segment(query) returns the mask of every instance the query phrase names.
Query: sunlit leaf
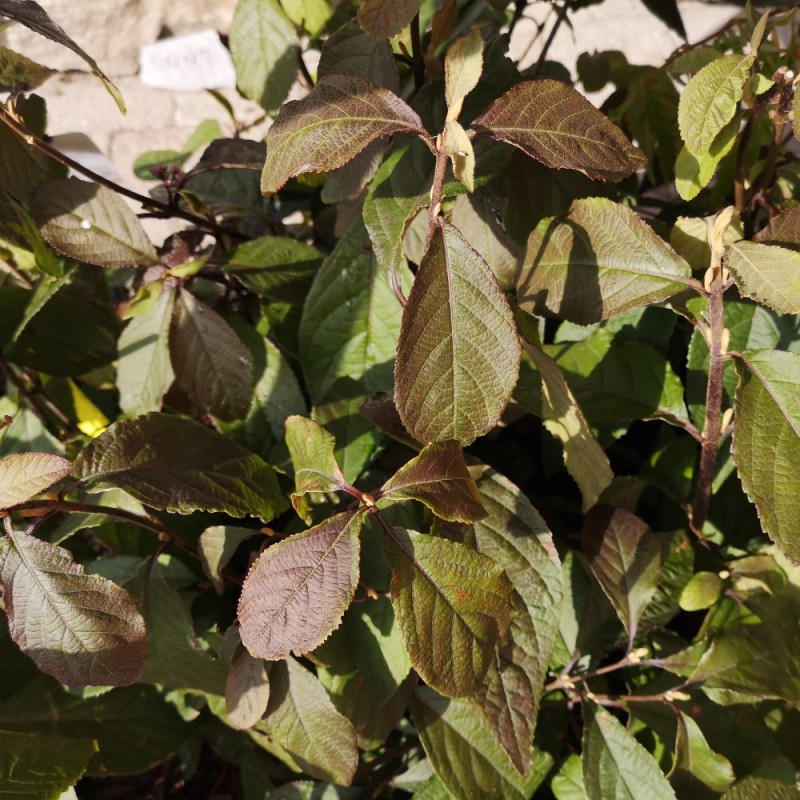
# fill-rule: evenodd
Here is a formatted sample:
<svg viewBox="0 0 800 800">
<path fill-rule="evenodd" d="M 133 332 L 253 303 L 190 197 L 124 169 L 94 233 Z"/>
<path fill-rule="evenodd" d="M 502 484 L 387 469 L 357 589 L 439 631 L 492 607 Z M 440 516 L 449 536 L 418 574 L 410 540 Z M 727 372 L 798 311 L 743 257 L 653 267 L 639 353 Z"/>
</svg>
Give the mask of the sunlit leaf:
<svg viewBox="0 0 800 800">
<path fill-rule="evenodd" d="M 748 77 L 755 60 L 754 56 L 731 55 L 720 57 L 700 70 L 690 81 L 680 98 L 678 116 L 678 121 L 682 137 L 689 151 L 698 156 L 708 153 L 716 137 L 732 119 L 736 111 Z"/>
<path fill-rule="evenodd" d="M 358 14 L 358 20 L 364 30 L 377 39 L 390 39 L 400 33 L 412 20 L 419 12 L 422 0 L 365 0 L 360 7 Z"/>
<path fill-rule="evenodd" d="M 261 188 L 264 195 L 278 191 L 289 178 L 307 172 L 325 172 L 341 166 L 358 154 L 375 139 L 399 132 L 425 134 L 419 117 L 406 103 L 393 93 L 362 78 L 344 75 L 332 75 L 321 80 L 306 98 L 285 104 L 267 135 L 267 158 L 262 175 Z"/>
<path fill-rule="evenodd" d="M 0 543 L 0 578 L 11 637 L 42 671 L 71 686 L 83 686 L 91 684 L 120 686 L 135 683 L 141 676 L 147 660 L 144 622 L 127 592 L 105 578 L 86 574 L 68 551 L 22 533 L 10 533 Z"/>
<path fill-rule="evenodd" d="M 403 466 L 382 487 L 381 496 L 388 496 L 395 500 L 404 499 L 414 499 L 424 503 L 440 518 L 450 521 L 474 522 L 486 516 L 476 485 L 469 473 L 460 447 L 454 441 L 428 445 L 414 458 Z"/>
<path fill-rule="evenodd" d="M 761 800 L 766 797 L 772 800 L 800 800 L 800 791 L 795 787 L 775 779 L 762 777 L 750 776 L 740 781 L 723 795 L 721 800 Z"/>
<path fill-rule="evenodd" d="M 9 508 L 26 501 L 43 491 L 68 475 L 73 467 L 69 461 L 57 455 L 46 453 L 23 452 L 10 455 L 0 460 L 0 510 Z"/>
<path fill-rule="evenodd" d="M 240 517 L 250 514 L 268 521 L 288 505 L 278 486 L 274 470 L 259 457 L 213 430 L 192 421 L 159 413 L 152 413 L 129 421 L 119 421 L 84 448 L 75 462 L 73 474 L 82 481 L 91 481 L 97 489 L 117 487 L 123 489 L 148 506 L 187 514 L 199 509 L 221 511 Z"/>
<path fill-rule="evenodd" d="M 135 213 L 118 194 L 104 186 L 73 178 L 68 178 L 45 182 L 31 195 L 31 211 L 44 237 L 53 248 L 74 259 L 103 267 L 114 268 L 133 266 L 147 266 L 158 262 L 158 257 Z"/>
<path fill-rule="evenodd" d="M 585 706 L 587 712 L 583 740 L 583 778 L 588 800 L 607 800 L 612 797 L 621 800 L 638 800 L 644 796 L 657 800 L 676 800 L 676 795 L 653 757 L 623 726 L 611 713 L 604 709 Z"/>
<path fill-rule="evenodd" d="M 4 91 L 13 91 L 18 85 L 23 85 L 31 90 L 36 89 L 52 75 L 54 71 L 31 60 L 5 47 L 0 47 L 0 88 Z"/>
<path fill-rule="evenodd" d="M 587 800 L 583 779 L 581 757 L 573 753 L 565 761 L 558 772 L 551 780 L 551 789 L 557 800 Z"/>
<path fill-rule="evenodd" d="M 483 40 L 478 30 L 473 30 L 468 35 L 454 41 L 448 49 L 445 59 L 445 90 L 448 109 L 447 114 L 448 121 L 455 121 L 460 116 L 464 99 L 477 85 L 483 70 Z"/>
<path fill-rule="evenodd" d="M 238 610 L 242 641 L 253 656 L 269 660 L 280 660 L 291 653 L 304 654 L 318 647 L 341 622 L 342 616 L 352 600 L 358 582 L 360 543 L 359 537 L 364 515 L 347 512 L 332 517 L 312 529 L 290 537 L 268 548 L 253 565 L 244 584 Z"/>
<path fill-rule="evenodd" d="M 745 491 L 756 507 L 764 529 L 786 555 L 795 560 L 800 559 L 800 541 L 797 536 L 796 520 L 800 514 L 800 496 L 797 465 L 800 458 L 800 355 L 781 351 L 744 351 L 735 361 L 739 380 L 735 401 L 736 421 L 732 453 Z"/>
<path fill-rule="evenodd" d="M 630 143 L 623 133 L 575 89 L 560 81 L 548 78 L 520 83 L 494 102 L 472 125 L 475 130 L 514 145 L 550 168 L 578 170 L 593 178 L 614 181 L 620 181 L 645 165 L 645 156 Z"/>
<path fill-rule="evenodd" d="M 446 224 L 436 228 L 427 252 L 422 261 L 404 312 L 395 368 L 395 401 L 402 420 L 409 432 L 421 442 L 454 440 L 466 445 L 494 427 L 507 403 L 517 379 L 520 354 L 520 346 L 510 308 L 493 274 L 481 256 L 472 249 L 455 228 Z"/>
<path fill-rule="evenodd" d="M 800 252 L 771 244 L 762 244 L 746 241 L 740 241 L 727 247 L 725 253 L 724 264 L 734 275 L 738 288 L 742 294 L 783 313 L 795 313 L 800 311 Z"/>
<path fill-rule="evenodd" d="M 487 557 L 461 544 L 410 531 L 395 529 L 393 538 L 386 538 L 387 555 L 392 569 L 392 601 L 406 648 L 413 665 L 426 682 L 438 691 L 454 697 L 470 694 L 479 686 L 492 662 L 495 647 L 509 626 L 511 585 L 500 566 Z"/>
<path fill-rule="evenodd" d="M 521 309 L 537 315 L 557 316 L 583 325 L 607 319 L 630 309 L 662 301 L 684 290 L 692 277 L 689 265 L 628 208 L 601 197 L 575 201 L 566 218 L 544 220 L 530 236 L 523 266 L 517 284 L 517 298 Z"/>
</svg>

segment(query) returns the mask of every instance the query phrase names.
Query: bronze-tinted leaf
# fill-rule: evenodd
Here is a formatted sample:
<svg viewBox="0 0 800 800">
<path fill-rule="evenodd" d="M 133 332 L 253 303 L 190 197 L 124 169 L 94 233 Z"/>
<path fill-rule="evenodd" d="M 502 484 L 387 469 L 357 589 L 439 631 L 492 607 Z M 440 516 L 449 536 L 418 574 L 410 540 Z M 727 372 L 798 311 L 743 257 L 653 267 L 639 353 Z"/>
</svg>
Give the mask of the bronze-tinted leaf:
<svg viewBox="0 0 800 800">
<path fill-rule="evenodd" d="M 593 178 L 614 181 L 620 181 L 645 165 L 646 160 L 641 151 L 630 143 L 623 133 L 586 99 L 570 86 L 553 79 L 543 79 L 520 83 L 494 102 L 472 125 L 475 130 L 520 148 L 530 156 L 552 168 L 566 168 L 580 171 Z"/>
<path fill-rule="evenodd" d="M 267 156 L 262 176 L 261 189 L 264 194 L 276 193 L 289 178 L 307 172 L 326 172 L 343 165 L 363 150 L 374 140 L 400 131 L 426 135 L 418 115 L 397 95 L 360 77 L 335 74 L 321 80 L 307 98 L 285 104 L 267 135 Z"/>
<path fill-rule="evenodd" d="M 144 622 L 129 594 L 111 581 L 96 575 L 86 575 L 83 568 L 68 551 L 25 534 L 13 532 L 0 542 L 0 580 L 11 637 L 42 671 L 71 686 L 101 685 L 120 686 L 135 683 L 141 676 L 147 661 Z"/>
<path fill-rule="evenodd" d="M 59 456 L 48 453 L 38 453 L 24 452 L 10 455 L 0 461 L 0 509 L 7 509 L 24 502 L 48 488 L 69 474 L 72 468 L 71 462 Z"/>
<path fill-rule="evenodd" d="M 421 0 L 364 0 L 358 13 L 358 20 L 364 30 L 377 39 L 390 39 L 397 35 L 409 24 L 420 9 Z"/>
<path fill-rule="evenodd" d="M 488 265 L 469 245 L 455 227 L 443 224 L 435 230 L 427 252 L 421 264 L 404 311 L 395 370 L 395 402 L 405 427 L 420 442 L 454 440 L 465 445 L 494 428 L 517 382 L 520 354 L 520 344 L 509 305 Z"/>
<path fill-rule="evenodd" d="M 475 482 L 470 475 L 460 446 L 454 442 L 429 444 L 414 458 L 402 467 L 382 487 L 380 496 L 391 496 L 393 500 L 414 499 L 424 503 L 441 519 L 456 522 L 474 522 L 486 516 Z"/>
<path fill-rule="evenodd" d="M 350 512 L 336 515 L 310 530 L 295 535 L 268 548 L 253 565 L 244 583 L 238 611 L 242 641 L 253 656 L 269 660 L 285 659 L 292 651 L 302 655 L 318 647 L 341 622 L 342 616 L 352 600 L 359 577 L 360 530 L 363 524 L 363 515 Z"/>
</svg>

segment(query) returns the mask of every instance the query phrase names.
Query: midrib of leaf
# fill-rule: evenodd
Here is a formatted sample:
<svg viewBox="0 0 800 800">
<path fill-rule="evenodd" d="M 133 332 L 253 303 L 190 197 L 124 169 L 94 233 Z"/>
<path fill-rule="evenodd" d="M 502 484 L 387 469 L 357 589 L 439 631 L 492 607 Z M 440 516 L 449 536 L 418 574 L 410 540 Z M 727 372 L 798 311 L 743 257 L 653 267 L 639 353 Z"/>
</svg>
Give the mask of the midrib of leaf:
<svg viewBox="0 0 800 800">
<path fill-rule="evenodd" d="M 339 109 L 345 116 L 339 117 L 330 117 L 318 120 L 288 133 L 275 147 L 279 150 L 285 147 L 298 136 L 302 136 L 309 132 L 321 126 L 326 127 L 336 124 L 354 122 L 359 124 L 364 123 L 387 123 L 395 125 L 403 124 L 407 132 L 420 131 L 401 118 L 397 117 L 377 117 L 355 116 L 348 114 L 335 103 L 326 103 L 326 106 L 332 106 Z M 314 112 L 308 112 L 306 116 L 312 116 Z"/>
<path fill-rule="evenodd" d="M 347 484 L 328 474 L 320 470 L 312 468 L 303 468 L 296 473 L 296 474 L 310 473 L 319 475 L 337 486 L 342 491 L 348 492 L 347 491 L 352 488 Z M 321 490 L 304 490 L 310 492 L 318 492 Z"/>
<path fill-rule="evenodd" d="M 792 416 L 781 401 L 774 394 L 769 385 L 770 382 L 766 380 L 762 374 L 746 356 L 742 356 L 743 360 L 752 374 L 758 378 L 761 386 L 767 393 L 781 412 L 784 418 L 787 422 L 796 436 L 800 439 L 800 432 L 792 419 Z"/>
</svg>

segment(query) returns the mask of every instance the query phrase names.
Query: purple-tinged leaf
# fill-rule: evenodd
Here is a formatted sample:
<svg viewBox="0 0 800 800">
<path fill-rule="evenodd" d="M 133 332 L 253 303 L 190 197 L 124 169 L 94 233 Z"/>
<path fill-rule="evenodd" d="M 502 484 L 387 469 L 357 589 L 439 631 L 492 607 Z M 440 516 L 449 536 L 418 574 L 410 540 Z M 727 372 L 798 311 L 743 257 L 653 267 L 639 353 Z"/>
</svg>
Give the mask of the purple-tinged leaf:
<svg viewBox="0 0 800 800">
<path fill-rule="evenodd" d="M 454 697 L 471 694 L 480 686 L 494 658 L 496 646 L 506 634 L 511 618 L 510 598 L 512 587 L 502 568 L 489 558 L 462 544 L 410 531 L 395 529 L 393 537 L 384 540 L 392 573 L 392 602 L 408 654 L 414 667 L 427 683 L 441 693 Z"/>
<path fill-rule="evenodd" d="M 177 385 L 184 390 L 191 400 L 204 410 L 225 421 L 241 419 L 248 413 L 252 400 L 253 383 L 252 378 L 253 364 L 250 352 L 227 322 L 211 308 L 198 300 L 191 292 L 181 288 L 178 294 L 170 335 L 169 348 Z"/>
<path fill-rule="evenodd" d="M 266 721 L 262 723 L 269 734 L 283 747 L 302 770 L 314 778 L 347 786 L 352 782 L 358 763 L 358 755 L 355 730 L 351 722 L 338 712 L 317 678 L 290 656 L 286 661 L 275 664 L 270 671 L 271 692 Z"/>
<path fill-rule="evenodd" d="M 653 535 L 645 522 L 635 515 L 621 508 L 596 507 L 586 518 L 582 534 L 583 549 L 592 572 L 606 595 L 614 607 L 628 634 L 629 643 L 633 643 L 642 613 L 653 596 L 658 586 L 664 555 L 661 537 Z"/>
<path fill-rule="evenodd" d="M 363 524 L 363 515 L 349 512 L 336 515 L 310 530 L 290 537 L 268 548 L 253 565 L 244 583 L 238 611 L 242 641 L 253 656 L 269 660 L 285 659 L 291 652 L 303 654 L 314 650 L 336 629 L 352 600 L 359 578 L 360 531 Z"/>
<path fill-rule="evenodd" d="M 423 503 L 441 519 L 454 522 L 475 522 L 486 516 L 475 482 L 470 475 L 460 446 L 453 441 L 428 445 L 414 458 L 403 466 L 382 487 L 380 493 L 382 497 L 390 496 L 393 500 L 414 499 Z"/>
<path fill-rule="evenodd" d="M 11 508 L 30 499 L 70 474 L 73 465 L 67 460 L 51 453 L 38 453 L 24 452 L 10 455 L 0 460 L 0 510 Z"/>
<path fill-rule="evenodd" d="M 800 206 L 795 206 L 784 210 L 771 219 L 768 224 L 753 237 L 754 241 L 764 244 L 774 244 L 788 246 L 796 249 L 800 244 Z M 800 106 L 797 102 L 794 107 Z"/>
<path fill-rule="evenodd" d="M 305 99 L 285 104 L 267 135 L 267 156 L 262 175 L 261 190 L 265 195 L 277 192 L 289 178 L 308 172 L 326 172 L 342 166 L 362 151 L 374 140 L 399 132 L 426 135 L 419 116 L 397 95 L 360 77 L 334 74 L 322 79 Z"/>
<path fill-rule="evenodd" d="M 413 19 L 415 15 L 419 13 L 421 5 L 421 0 L 364 0 L 358 12 L 358 20 L 363 29 L 376 39 L 391 39 L 400 33 Z"/>
<path fill-rule="evenodd" d="M 244 649 L 233 663 L 225 684 L 225 698 L 228 722 L 236 728 L 245 729 L 253 727 L 265 714 L 270 696 L 270 686 L 264 661 L 253 657 Z"/>
<path fill-rule="evenodd" d="M 141 502 L 154 508 L 185 514 L 198 510 L 221 511 L 237 517 L 252 515 L 268 521 L 285 509 L 287 504 L 280 490 L 274 470 L 258 456 L 211 429 L 190 420 L 155 412 L 130 420 L 117 421 L 81 451 L 73 467 L 73 474 L 83 481 L 93 481 L 96 489 L 121 488 Z"/>
<path fill-rule="evenodd" d="M 517 380 L 521 350 L 510 307 L 492 272 L 481 256 L 471 248 L 457 229 L 443 223 L 435 230 L 418 272 L 404 311 L 395 369 L 395 401 L 403 423 L 414 438 L 425 443 L 453 440 L 465 446 L 495 426 L 510 397 Z"/>
<path fill-rule="evenodd" d="M 555 316 L 585 325 L 610 318 L 630 309 L 662 301 L 685 290 L 690 284 L 691 268 L 630 209 L 603 198 L 575 200 L 567 217 L 543 220 L 530 236 L 524 261 L 517 283 L 517 300 L 523 310 L 538 315 Z"/>
<path fill-rule="evenodd" d="M 496 100 L 472 125 L 476 131 L 513 145 L 550 168 L 578 170 L 595 179 L 619 181 L 646 165 L 646 160 L 643 153 L 629 142 L 622 132 L 575 89 L 553 78 L 522 82 Z"/>
<path fill-rule="evenodd" d="M 137 216 L 121 197 L 107 187 L 74 178 L 51 180 L 38 187 L 31 196 L 31 211 L 46 241 L 56 250 L 79 261 L 107 268 L 118 268 L 136 266 L 149 266 L 158 262 L 158 257 Z"/>
<path fill-rule="evenodd" d="M 102 685 L 121 686 L 135 683 L 143 673 L 147 660 L 144 622 L 129 594 L 111 581 L 96 575 L 87 575 L 68 551 L 22 533 L 11 532 L 0 543 L 0 579 L 11 638 L 36 664 L 41 671 L 70 686 Z"/>
</svg>

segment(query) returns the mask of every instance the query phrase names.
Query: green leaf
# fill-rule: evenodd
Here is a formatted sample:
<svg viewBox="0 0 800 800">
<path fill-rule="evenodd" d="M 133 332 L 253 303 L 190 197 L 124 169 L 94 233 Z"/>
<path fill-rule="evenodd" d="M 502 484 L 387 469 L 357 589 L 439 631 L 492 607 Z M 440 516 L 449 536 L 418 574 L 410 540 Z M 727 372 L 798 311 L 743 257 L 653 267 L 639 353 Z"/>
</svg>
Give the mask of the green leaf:
<svg viewBox="0 0 800 800">
<path fill-rule="evenodd" d="M 783 247 L 745 241 L 741 241 L 727 246 L 725 253 L 724 264 L 733 274 L 739 289 L 742 294 L 783 313 L 793 313 L 800 312 L 800 253 Z"/>
<path fill-rule="evenodd" d="M 344 75 L 331 75 L 319 81 L 307 98 L 285 104 L 267 135 L 267 157 L 262 176 L 261 189 L 264 194 L 276 193 L 290 177 L 309 172 L 326 172 L 345 164 L 378 138 L 400 132 L 426 135 L 418 115 L 397 95 L 360 77 Z"/>
<path fill-rule="evenodd" d="M 582 341 L 562 345 L 546 346 L 546 351 L 563 371 L 584 413 L 591 425 L 616 424 L 622 419 L 643 419 L 659 417 L 669 421 L 684 421 L 688 419 L 682 383 L 664 356 L 656 349 L 640 342 L 624 340 L 614 336 L 611 331 L 600 329 Z"/>
<path fill-rule="evenodd" d="M 567 84 L 549 78 L 519 83 L 491 105 L 472 125 L 476 131 L 513 145 L 550 168 L 577 170 L 595 179 L 620 181 L 645 165 L 646 159 L 639 149 L 633 146 L 619 129 L 578 92 Z"/>
<path fill-rule="evenodd" d="M 412 715 L 424 747 L 439 777 L 451 795 L 462 800 L 482 797 L 494 797 L 506 800 L 528 800 L 543 781 L 553 762 L 549 754 L 536 752 L 531 770 L 522 776 L 517 772 L 505 752 L 499 747 L 477 709 L 466 700 L 454 700 L 441 697 L 427 687 L 419 687 L 411 704 Z"/>
<path fill-rule="evenodd" d="M 290 656 L 285 662 L 278 662 L 272 668 L 270 674 L 271 691 L 265 726 L 270 735 L 274 737 L 304 771 L 316 779 L 347 785 L 352 781 L 358 762 L 355 730 L 350 722 L 336 711 L 329 697 L 315 676 Z"/>
<path fill-rule="evenodd" d="M 235 517 L 253 515 L 269 521 L 288 505 L 279 489 L 274 470 L 260 458 L 215 431 L 192 421 L 159 413 L 151 413 L 130 421 L 118 421 L 83 449 L 75 462 L 73 473 L 79 480 L 95 482 L 95 489 L 121 488 L 150 507 L 186 514 L 196 510 L 223 511 Z"/>
<path fill-rule="evenodd" d="M 723 795 L 721 800 L 764 800 L 768 798 L 772 800 L 800 800 L 800 791 L 794 787 L 773 779 L 750 776 L 740 781 Z"/>
<path fill-rule="evenodd" d="M 682 199 L 689 201 L 695 198 L 710 182 L 721 160 L 730 153 L 736 143 L 740 128 L 740 119 L 735 117 L 714 139 L 708 151 L 698 155 L 691 152 L 686 146 L 682 147 L 677 156 L 675 164 L 675 186 Z"/>
<path fill-rule="evenodd" d="M 314 650 L 339 626 L 343 615 L 353 599 L 359 576 L 360 531 L 363 524 L 363 514 L 347 512 L 331 517 L 321 524 L 302 533 L 294 535 L 268 548 L 252 566 L 244 583 L 238 609 L 242 641 L 253 656 L 269 660 L 286 658 L 291 652 L 301 655 Z"/>
<path fill-rule="evenodd" d="M 573 754 L 568 756 L 558 772 L 552 779 L 551 788 L 557 800 L 587 800 L 582 771 L 582 761 L 580 756 Z"/>
<path fill-rule="evenodd" d="M 440 518 L 452 522 L 475 522 L 486 516 L 476 485 L 468 471 L 461 447 L 454 442 L 429 444 L 414 458 L 403 466 L 381 488 L 379 496 L 392 498 L 393 500 L 414 499 L 423 503 Z"/>
<path fill-rule="evenodd" d="M 0 510 L 11 508 L 30 499 L 64 478 L 71 472 L 72 464 L 67 460 L 55 454 L 26 452 L 9 455 L 0 460 Z"/>
<path fill-rule="evenodd" d="M 158 262 L 158 257 L 137 216 L 119 195 L 104 186 L 73 178 L 46 181 L 31 194 L 31 212 L 48 244 L 61 253 L 82 262 L 110 268 L 151 265 Z"/>
<path fill-rule="evenodd" d="M 298 27 L 302 27 L 310 36 L 315 37 L 321 33 L 334 12 L 331 0 L 297 0 L 286 4 L 285 13 Z"/>
<path fill-rule="evenodd" d="M 170 331 L 169 347 L 176 383 L 201 408 L 224 420 L 241 419 L 247 414 L 251 404 L 253 362 L 251 354 L 227 322 L 212 309 L 201 302 L 188 290 L 180 288 Z"/>
<path fill-rule="evenodd" d="M 587 516 L 581 535 L 583 549 L 592 572 L 606 595 L 614 607 L 628 634 L 629 645 L 633 643 L 642 613 L 656 591 L 664 558 L 662 540 L 652 534 L 646 523 L 632 513 L 620 508 L 597 507 Z"/>
<path fill-rule="evenodd" d="M 308 523 L 311 519 L 311 513 L 305 495 L 311 492 L 320 492 L 345 491 L 348 485 L 334 456 L 335 442 L 334 436 L 314 421 L 298 416 L 290 416 L 286 422 L 286 440 L 295 470 L 295 490 L 292 494 L 292 504 L 299 515 Z"/>
<path fill-rule="evenodd" d="M 800 494 L 797 483 L 797 465 L 800 458 L 800 395 L 797 390 L 800 380 L 800 355 L 779 351 L 744 351 L 735 361 L 739 382 L 735 402 L 736 423 L 733 442 L 733 457 L 745 491 L 756 507 L 764 530 L 790 559 L 800 560 L 800 542 L 797 537 L 796 521 L 800 512 Z"/>
<path fill-rule="evenodd" d="M 245 729 L 253 727 L 266 712 L 270 694 L 270 687 L 264 661 L 253 657 L 245 650 L 240 653 L 233 663 L 226 682 L 225 693 L 227 721 L 236 728 Z"/>
<path fill-rule="evenodd" d="M 695 611 L 707 609 L 716 603 L 721 594 L 724 582 L 717 573 L 701 571 L 694 574 L 680 593 L 680 607 L 687 611 Z"/>
<path fill-rule="evenodd" d="M 689 265 L 628 208 L 603 198 L 575 200 L 566 218 L 543 220 L 530 236 L 524 261 L 517 283 L 517 300 L 522 309 L 532 314 L 558 317 L 582 324 L 601 321 L 637 307 L 663 301 L 690 286 L 691 271 Z"/>
<path fill-rule="evenodd" d="M 171 689 L 183 689 L 220 695 L 224 694 L 225 672 L 224 666 L 203 650 L 196 636 L 190 611 L 180 594 L 170 586 L 160 565 L 154 564 L 149 568 L 145 565 L 129 585 L 145 618 L 149 653 L 147 667 L 143 676 L 144 681 L 163 685 Z"/>
<path fill-rule="evenodd" d="M 125 113 L 125 104 L 119 90 L 100 69 L 96 62 L 65 33 L 61 27 L 54 23 L 43 8 L 33 0 L 0 0 L 0 15 L 4 16 L 19 22 L 31 30 L 69 49 L 85 61 L 89 66 L 93 74 L 99 78 L 122 112 Z"/>
<path fill-rule="evenodd" d="M 319 269 L 323 256 L 315 247 L 288 237 L 263 236 L 239 245 L 230 253 L 224 267 L 225 271 L 235 277 L 247 288 L 259 295 L 276 301 L 295 302 L 309 285 Z"/>
<path fill-rule="evenodd" d="M 239 545 L 244 541 L 257 535 L 258 531 L 251 529 L 217 525 L 207 528 L 201 535 L 198 542 L 198 554 L 204 572 L 212 582 L 217 593 L 221 595 L 224 590 L 224 581 L 221 573 L 232 557 Z"/>
<path fill-rule="evenodd" d="M 645 796 L 654 800 L 676 800 L 676 795 L 656 762 L 647 750 L 635 740 L 615 717 L 603 708 L 591 708 L 585 705 L 585 724 L 583 742 L 583 778 L 588 800 L 607 800 L 612 797 L 621 800 L 639 800 Z"/>
<path fill-rule="evenodd" d="M 462 696 L 474 692 L 480 685 L 493 660 L 495 647 L 505 634 L 510 622 L 510 600 L 511 584 L 500 567 L 487 557 L 461 544 L 410 531 L 395 529 L 392 537 L 384 540 L 392 573 L 391 599 L 409 657 L 416 670 L 430 686 L 449 696 Z"/>
<path fill-rule="evenodd" d="M 683 771 L 691 774 L 715 792 L 724 792 L 734 781 L 736 776 L 729 760 L 712 750 L 698 725 L 692 718 L 680 710 L 677 717 L 677 733 L 675 745 L 675 759 L 670 774 L 670 778 Z"/>
<path fill-rule="evenodd" d="M 347 230 L 317 274 L 304 306 L 298 334 L 301 358 L 310 395 L 315 402 L 320 402 L 339 377 L 349 377 L 362 382 L 370 392 L 390 392 L 393 386 L 392 369 L 401 323 L 402 307 L 389 286 L 386 273 L 380 269 L 371 251 L 370 240 L 363 225 L 357 223 Z"/>
<path fill-rule="evenodd" d="M 83 776 L 90 760 L 97 750 L 97 743 L 91 739 L 58 736 L 51 733 L 47 735 L 0 731 L 0 796 L 31 800 L 57 800 Z"/>
<path fill-rule="evenodd" d="M 391 39 L 400 33 L 420 11 L 421 0 L 364 0 L 358 12 L 358 20 L 363 29 L 376 39 Z"/>
<path fill-rule="evenodd" d="M 237 85 L 242 94 L 258 103 L 269 112 L 275 112 L 289 93 L 298 73 L 300 52 L 296 31 L 277 0 L 243 0 L 237 3 L 230 29 L 230 49 L 237 76 Z"/>
<path fill-rule="evenodd" d="M 39 64 L 5 47 L 0 46 L 0 90 L 7 92 L 14 90 L 20 85 L 24 85 L 27 91 L 36 89 L 54 74 L 53 70 Z"/>
<path fill-rule="evenodd" d="M 540 402 L 531 407 L 530 400 L 526 397 L 520 398 L 520 402 L 531 412 L 541 417 L 545 428 L 563 444 L 565 466 L 580 488 L 583 500 L 582 505 L 584 512 L 596 504 L 601 494 L 614 478 L 607 456 L 594 435 L 560 368 L 547 354 L 533 345 L 524 342 L 524 352 L 535 366 L 540 382 Z"/>
<path fill-rule="evenodd" d="M 700 70 L 690 81 L 680 98 L 678 114 L 678 119 L 681 135 L 689 151 L 697 156 L 702 156 L 709 152 L 716 137 L 734 117 L 746 83 L 755 60 L 754 56 L 731 55 L 720 57 Z"/>
<path fill-rule="evenodd" d="M 12 532 L 0 544 L 0 578 L 11 637 L 42 671 L 71 686 L 99 685 L 120 686 L 137 682 L 146 666 L 145 623 L 127 592 L 112 582 L 95 575 L 87 575 L 68 551 L 25 534 Z"/>
<path fill-rule="evenodd" d="M 421 442 L 453 440 L 466 445 L 495 426 L 512 393 L 519 370 L 520 346 L 510 308 L 493 274 L 482 257 L 471 248 L 455 228 L 443 223 L 435 231 L 419 269 L 404 312 L 395 369 L 395 401 L 403 423 L 411 434 Z"/>
<path fill-rule="evenodd" d="M 174 377 L 169 350 L 169 333 L 175 301 L 175 291 L 165 287 L 161 292 L 156 303 L 144 313 L 133 318 L 123 331 L 119 339 L 119 355 L 117 371 L 117 385 L 120 395 L 120 407 L 124 412 L 132 415 L 160 410 L 164 396 L 173 382 Z"/>
<path fill-rule="evenodd" d="M 445 91 L 447 106 L 447 121 L 455 121 L 460 116 L 465 98 L 477 85 L 483 70 L 483 52 L 484 42 L 478 30 L 473 30 L 468 35 L 453 42 L 448 49 L 445 59 Z"/>
</svg>

